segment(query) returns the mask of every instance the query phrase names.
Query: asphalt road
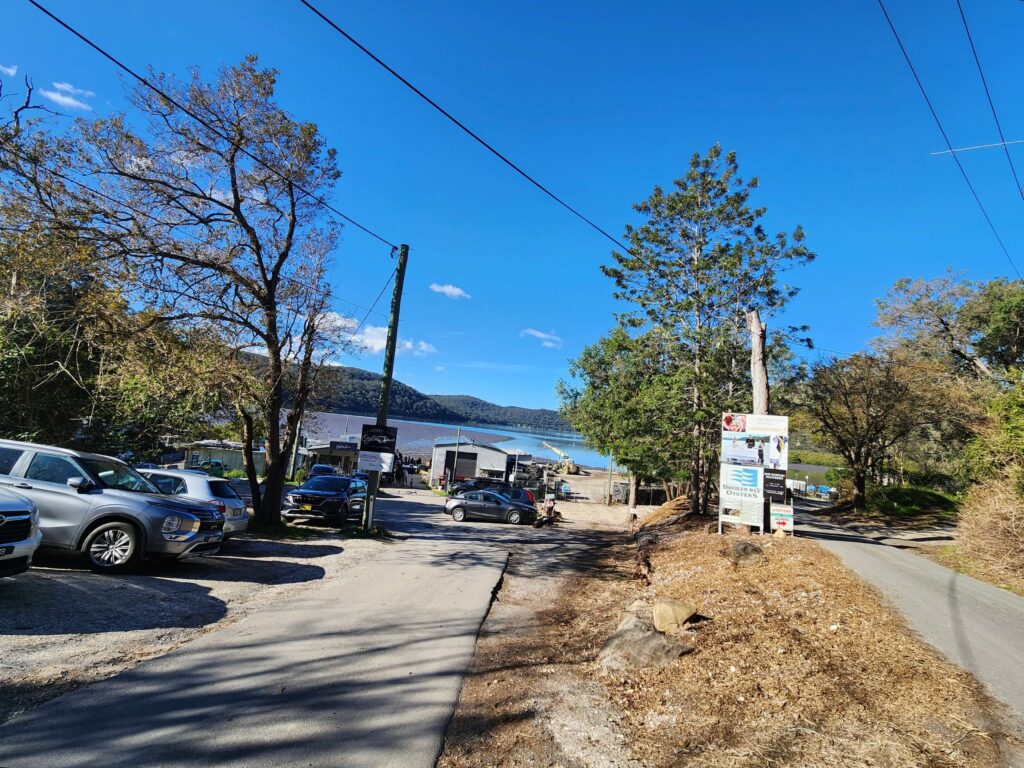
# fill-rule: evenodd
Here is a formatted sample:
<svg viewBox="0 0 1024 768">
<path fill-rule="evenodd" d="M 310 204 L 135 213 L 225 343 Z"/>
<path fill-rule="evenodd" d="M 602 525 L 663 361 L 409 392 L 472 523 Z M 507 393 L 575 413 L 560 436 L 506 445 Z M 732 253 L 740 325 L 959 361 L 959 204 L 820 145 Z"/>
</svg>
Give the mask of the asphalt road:
<svg viewBox="0 0 1024 768">
<path fill-rule="evenodd" d="M 1010 592 L 957 573 L 913 552 L 880 543 L 843 528 L 814 518 L 805 511 L 821 505 L 798 501 L 797 533 L 817 540 L 840 557 L 845 564 L 878 589 L 904 614 L 915 631 L 948 659 L 972 673 L 999 699 L 1020 715 L 1024 715 L 1024 599 Z"/>
<path fill-rule="evenodd" d="M 293 599 L 282 601 L 117 676 L 62 696 L 7 723 L 0 731 L 0 764 L 6 768 L 46 768 L 139 766 L 177 768 L 208 766 L 258 768 L 377 766 L 409 768 L 433 766 L 475 646 L 476 637 L 512 548 L 548 531 L 491 524 L 455 524 L 442 517 L 438 499 L 425 492 L 379 503 L 380 520 L 390 528 L 408 533 L 404 540 L 380 545 L 380 552 Z"/>
</svg>

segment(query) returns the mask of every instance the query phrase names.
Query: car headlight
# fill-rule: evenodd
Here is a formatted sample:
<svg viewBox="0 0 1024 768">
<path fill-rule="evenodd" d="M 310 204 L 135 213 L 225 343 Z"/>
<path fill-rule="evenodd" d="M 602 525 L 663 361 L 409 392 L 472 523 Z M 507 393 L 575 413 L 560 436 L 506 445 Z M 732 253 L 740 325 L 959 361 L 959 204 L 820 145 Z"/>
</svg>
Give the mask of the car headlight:
<svg viewBox="0 0 1024 768">
<path fill-rule="evenodd" d="M 161 529 L 163 533 L 173 533 L 177 532 L 181 529 L 183 520 L 179 515 L 169 515 L 164 520 Z"/>
</svg>

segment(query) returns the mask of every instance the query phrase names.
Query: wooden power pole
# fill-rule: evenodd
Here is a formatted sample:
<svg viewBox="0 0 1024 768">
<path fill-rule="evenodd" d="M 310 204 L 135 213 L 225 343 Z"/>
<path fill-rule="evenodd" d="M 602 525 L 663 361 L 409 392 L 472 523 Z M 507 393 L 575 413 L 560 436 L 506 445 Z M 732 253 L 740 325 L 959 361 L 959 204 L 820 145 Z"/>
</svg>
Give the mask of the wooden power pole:
<svg viewBox="0 0 1024 768">
<path fill-rule="evenodd" d="M 393 378 L 394 362 L 397 345 L 401 301 L 409 249 L 407 244 L 400 244 L 399 253 L 395 276 L 395 283 L 392 296 L 385 351 L 385 355 L 376 423 L 377 427 L 387 427 L 390 392 Z M 376 496 L 380 483 L 380 471 L 370 471 L 369 476 L 367 494 L 363 516 L 363 526 L 366 531 L 373 527 Z"/>
<path fill-rule="evenodd" d="M 751 310 L 746 316 L 751 338 L 751 368 L 753 405 L 752 413 L 756 415 L 767 415 L 770 409 L 769 390 L 765 349 L 766 343 L 767 325 L 761 321 L 757 310 Z"/>
</svg>

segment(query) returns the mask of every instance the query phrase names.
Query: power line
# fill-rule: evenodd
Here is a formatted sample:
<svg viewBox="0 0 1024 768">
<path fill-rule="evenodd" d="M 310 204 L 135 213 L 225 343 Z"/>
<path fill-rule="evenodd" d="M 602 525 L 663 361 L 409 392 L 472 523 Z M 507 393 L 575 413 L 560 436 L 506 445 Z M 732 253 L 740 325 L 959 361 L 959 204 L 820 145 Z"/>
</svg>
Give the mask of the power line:
<svg viewBox="0 0 1024 768">
<path fill-rule="evenodd" d="M 133 78 L 198 122 L 211 132 L 284 181 L 291 184 L 305 195 L 316 201 L 343 220 L 391 248 L 392 252 L 397 251 L 397 246 L 380 235 L 348 216 L 320 197 L 316 195 L 268 164 L 221 132 L 211 124 L 152 83 L 40 4 L 37 0 L 28 0 L 28 2 Z"/>
<path fill-rule="evenodd" d="M 629 254 L 630 250 L 611 234 L 554 193 L 435 101 L 352 36 L 310 2 L 306 0 L 298 0 L 323 21 L 346 39 L 469 136 L 534 186 L 621 249 Z"/>
<path fill-rule="evenodd" d="M 956 0 L 965 31 L 991 111 L 1006 158 L 1010 168 L 1018 194 L 1024 201 L 1024 192 L 1009 152 L 1007 144 L 981 63 L 972 36 L 961 0 Z"/>
<path fill-rule="evenodd" d="M 906 49 L 882 0 L 877 0 L 882 12 L 936 124 L 962 176 L 998 243 L 1018 278 L 1021 279 L 1021 275 L 1012 258 L 967 174 L 943 126 Z"/>
<path fill-rule="evenodd" d="M 391 272 L 384 285 L 373 302 L 370 307 L 349 338 L 347 343 L 351 343 L 359 333 L 366 322 L 370 314 L 373 313 L 377 305 L 395 276 L 397 271 L 397 266 Z"/>
</svg>

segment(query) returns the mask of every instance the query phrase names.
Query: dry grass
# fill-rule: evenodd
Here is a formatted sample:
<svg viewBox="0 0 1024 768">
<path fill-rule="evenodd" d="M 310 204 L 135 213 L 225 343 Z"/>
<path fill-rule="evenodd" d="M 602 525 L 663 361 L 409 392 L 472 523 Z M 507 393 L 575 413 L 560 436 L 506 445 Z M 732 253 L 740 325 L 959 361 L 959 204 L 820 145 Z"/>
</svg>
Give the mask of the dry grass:
<svg viewBox="0 0 1024 768">
<path fill-rule="evenodd" d="M 1015 484 L 1010 478 L 999 481 L 989 481 L 973 487 L 966 497 L 961 509 L 958 530 L 958 542 L 962 555 L 969 560 L 973 569 L 989 581 L 1024 584 L 1024 502 L 1015 490 Z"/>
<path fill-rule="evenodd" d="M 483 637 L 439 766 L 450 768 L 497 766 L 744 766 L 952 766 L 978 768 L 1018 764 L 1003 751 L 1021 743 L 1001 735 L 997 711 L 971 677 L 924 646 L 874 592 L 815 543 L 800 539 L 752 539 L 767 546 L 764 563 L 750 568 L 734 567 L 725 550 L 734 537 L 672 532 L 646 548 L 652 567 L 649 586 L 622 580 L 632 569 L 635 547 L 608 548 L 590 571 L 565 580 L 555 601 L 514 600 L 516 581 L 505 584 L 515 602 L 503 608 L 513 620 Z M 687 627 L 695 651 L 667 668 L 608 672 L 596 663 L 597 651 L 616 626 L 621 609 L 636 599 L 676 598 L 696 603 L 705 619 Z"/>
</svg>

